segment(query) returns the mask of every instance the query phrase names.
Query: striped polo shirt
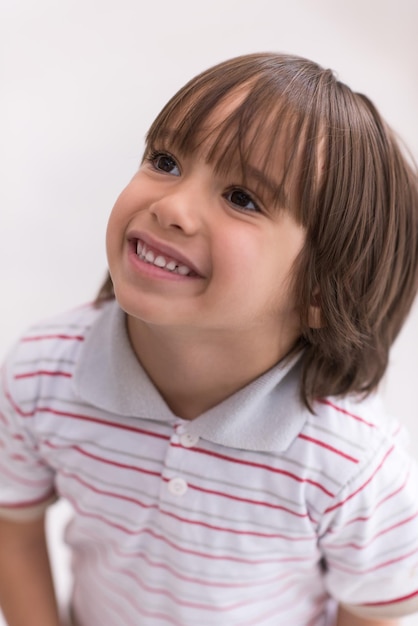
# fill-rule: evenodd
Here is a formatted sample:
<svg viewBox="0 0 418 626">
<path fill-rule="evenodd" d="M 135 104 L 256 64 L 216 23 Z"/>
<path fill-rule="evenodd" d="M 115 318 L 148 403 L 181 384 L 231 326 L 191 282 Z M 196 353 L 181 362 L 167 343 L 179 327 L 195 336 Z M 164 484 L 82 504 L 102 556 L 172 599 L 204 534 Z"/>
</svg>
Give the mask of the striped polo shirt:
<svg viewBox="0 0 418 626">
<path fill-rule="evenodd" d="M 15 518 L 37 516 L 56 495 L 71 503 L 74 514 L 66 530 L 66 541 L 72 550 L 74 576 L 73 607 L 80 626 L 278 626 L 324 626 L 325 608 L 330 598 L 346 604 L 382 605 L 384 615 L 418 596 L 418 484 L 416 467 L 404 450 L 397 425 L 383 415 L 378 399 L 321 399 L 310 414 L 299 399 L 299 359 L 275 367 L 232 396 L 190 422 L 173 414 L 140 366 L 127 337 L 124 312 L 112 301 L 100 307 L 86 306 L 31 328 L 15 346 L 3 369 L 0 409 L 0 515 Z"/>
</svg>

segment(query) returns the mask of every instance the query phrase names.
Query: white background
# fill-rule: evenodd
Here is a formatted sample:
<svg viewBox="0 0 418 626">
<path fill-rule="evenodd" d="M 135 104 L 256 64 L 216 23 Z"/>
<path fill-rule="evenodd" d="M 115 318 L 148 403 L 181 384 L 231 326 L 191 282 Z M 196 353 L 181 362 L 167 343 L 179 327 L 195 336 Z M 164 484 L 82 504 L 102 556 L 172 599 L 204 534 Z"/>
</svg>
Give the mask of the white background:
<svg viewBox="0 0 418 626">
<path fill-rule="evenodd" d="M 189 78 L 214 63 L 239 54 L 264 50 L 283 51 L 306 56 L 336 70 L 341 80 L 370 96 L 418 157 L 418 2 L 414 0 L 203 0 L 0 0 L 0 278 L 1 294 L 0 359 L 18 335 L 32 322 L 92 299 L 105 273 L 104 235 L 107 217 L 116 197 L 136 169 L 142 151 L 144 133 L 164 103 Z M 417 305 L 393 350 L 388 377 L 383 387 L 388 406 L 409 425 L 414 454 L 418 457 L 418 434 L 416 393 L 418 366 L 418 309 Z M 60 597 L 66 596 L 68 585 L 64 552 L 59 542 L 60 523 L 68 512 L 59 505 L 51 516 L 51 540 Z M 409 618 L 406 623 L 418 625 L 418 618 Z"/>
</svg>

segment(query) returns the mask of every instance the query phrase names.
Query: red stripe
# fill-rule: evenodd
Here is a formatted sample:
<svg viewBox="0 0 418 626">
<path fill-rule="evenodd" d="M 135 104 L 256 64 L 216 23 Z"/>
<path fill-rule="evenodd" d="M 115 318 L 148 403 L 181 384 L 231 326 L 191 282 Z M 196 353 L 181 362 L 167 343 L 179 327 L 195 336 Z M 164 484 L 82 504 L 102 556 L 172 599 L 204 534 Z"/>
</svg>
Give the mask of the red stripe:
<svg viewBox="0 0 418 626">
<path fill-rule="evenodd" d="M 16 404 L 10 394 L 6 391 L 6 396 L 13 407 L 22 417 L 32 417 L 37 413 L 42 412 L 46 412 L 57 415 L 67 417 L 99 423 L 108 426 L 131 431 L 153 437 L 169 440 L 170 436 L 155 433 L 121 424 L 108 422 L 98 418 L 72 413 L 58 411 L 49 407 L 40 407 L 36 410 L 31 412 L 23 412 Z M 331 497 L 335 495 L 325 488 L 325 487 L 313 480 L 299 477 L 293 473 L 266 465 L 237 459 L 199 448 L 192 448 L 191 451 L 215 457 L 234 463 L 259 468 L 286 476 L 298 482 L 310 484 L 318 488 Z M 182 444 L 174 444 L 173 442 L 172 447 L 183 448 Z"/>
<path fill-rule="evenodd" d="M 223 492 L 207 489 L 188 483 L 189 488 L 200 492 L 219 496 L 228 499 L 240 502 L 248 503 L 253 505 L 264 506 L 271 509 L 284 511 L 290 514 L 300 518 L 309 518 L 309 513 L 298 513 L 281 505 L 277 505 L 263 501 L 257 501 L 237 496 L 231 494 L 227 494 Z M 169 481 L 170 479 L 163 477 L 163 481 Z"/>
<path fill-rule="evenodd" d="M 173 602 L 178 605 L 198 610 L 203 610 L 205 613 L 214 611 L 219 612 L 219 607 L 211 603 L 194 602 L 181 599 L 178 594 L 173 593 L 168 589 L 161 587 L 153 587 L 145 582 L 133 572 L 126 568 L 116 568 L 111 566 L 107 558 L 106 557 L 105 563 L 109 572 L 112 572 L 120 577 L 121 574 L 126 576 L 135 582 L 137 586 L 149 593 L 152 594 L 169 598 Z M 253 604 L 254 600 L 243 601 L 234 605 L 222 607 L 221 611 L 229 611 L 244 605 Z M 275 591 L 275 597 L 277 597 L 277 591 Z M 256 600 L 258 603 L 260 600 Z"/>
<path fill-rule="evenodd" d="M 40 407 L 36 412 L 45 412 L 59 416 L 72 418 L 93 423 L 96 423 L 108 427 L 127 431 L 155 438 L 166 440 L 171 438 L 167 435 L 161 434 L 125 424 L 123 424 L 116 422 L 111 422 L 103 419 L 85 415 L 65 412 L 60 411 L 47 407 Z"/>
<path fill-rule="evenodd" d="M 80 341 L 84 341 L 84 336 L 78 335 L 54 334 L 47 334 L 49 335 L 30 336 L 21 338 L 21 342 L 27 342 L 47 340 L 53 339 L 68 340 Z"/>
<path fill-rule="evenodd" d="M 368 542 L 362 545 L 354 543 L 339 544 L 330 546 L 333 549 L 337 549 L 352 548 L 357 550 L 361 550 L 365 549 L 373 543 L 377 539 L 381 536 L 386 534 L 399 527 L 407 524 L 418 517 L 418 513 L 415 514 L 387 528 L 382 530 L 371 538 Z"/>
<path fill-rule="evenodd" d="M 121 423 L 107 421 L 103 419 L 85 415 L 59 411 L 48 407 L 39 407 L 36 413 L 45 412 L 59 416 L 95 423 L 108 427 L 131 432 L 155 438 L 166 440 L 171 438 L 167 435 L 153 432 L 125 424 L 119 424 Z"/>
<path fill-rule="evenodd" d="M 253 531 L 240 530 L 216 526 L 200 521 L 181 517 L 173 513 L 161 509 L 161 513 L 164 515 L 185 523 L 200 526 L 215 531 L 224 532 L 236 535 L 252 536 L 269 539 L 283 539 L 286 541 L 294 542 L 305 541 L 312 541 L 316 536 L 294 537 L 281 534 L 264 533 Z"/>
<path fill-rule="evenodd" d="M 254 580 L 247 582 L 236 583 L 223 580 L 219 582 L 207 579 L 196 578 L 186 575 L 175 569 L 166 563 L 154 560 L 145 551 L 135 551 L 128 553 L 121 551 L 117 545 L 113 545 L 112 548 L 117 555 L 128 560 L 139 559 L 146 562 L 150 568 L 161 569 L 169 572 L 173 576 L 178 579 L 193 584 L 211 587 L 216 587 L 238 589 L 252 588 L 256 586 L 264 587 L 268 585 L 276 584 L 283 579 L 288 578 L 289 572 L 285 572 L 268 579 Z M 93 540 L 97 539 L 95 536 L 85 532 Z"/>
<path fill-rule="evenodd" d="M 32 488 L 37 487 L 45 487 L 50 485 L 51 481 L 49 478 L 45 478 L 38 480 L 20 476 L 14 473 L 7 467 L 1 464 L 0 463 L 0 468 L 4 475 L 9 477 L 21 484 L 28 486 Z"/>
<path fill-rule="evenodd" d="M 402 492 L 408 483 L 408 479 L 410 475 L 410 472 L 408 472 L 404 481 L 401 486 L 391 493 L 386 496 L 381 500 L 374 506 L 372 514 L 368 516 L 359 516 L 348 521 L 343 527 L 343 528 L 353 523 L 367 521 L 371 519 L 374 513 L 379 507 L 392 498 Z M 328 532 L 337 532 L 332 529 Z"/>
<path fill-rule="evenodd" d="M 44 412 L 47 413 L 62 417 L 67 417 L 98 424 L 113 428 L 130 431 L 131 432 L 165 440 L 170 440 L 169 436 L 158 433 L 151 432 L 146 430 L 124 424 L 109 421 L 91 416 L 80 414 L 61 411 L 48 407 L 39 407 L 33 411 L 27 412 L 24 411 L 17 405 L 9 392 L 5 390 L 5 395 L 13 408 L 19 415 L 26 418 L 33 417 L 38 413 Z"/>
<path fill-rule="evenodd" d="M 409 600 L 418 596 L 418 590 L 404 596 L 399 597 L 394 599 L 382 601 L 380 602 L 370 603 L 366 603 L 362 606 L 383 606 L 387 605 L 400 603 Z"/>
<path fill-rule="evenodd" d="M 369 573 L 377 570 L 394 564 L 402 561 L 418 553 L 418 548 L 415 548 L 414 550 L 401 556 L 379 564 L 368 569 L 364 569 L 360 571 L 358 567 L 354 568 L 350 568 L 334 562 L 329 559 L 329 563 L 332 563 L 332 567 L 347 573 L 353 574 L 357 576 L 360 574 Z"/>
<path fill-rule="evenodd" d="M 363 418 L 344 409 L 333 403 L 327 399 L 322 398 L 315 400 L 319 403 L 329 406 L 337 411 L 354 419 L 372 428 L 375 428 L 375 424 L 371 423 L 367 421 Z"/>
<path fill-rule="evenodd" d="M 4 389 L 5 396 L 7 400 L 8 400 L 14 411 L 16 411 L 20 416 L 25 417 L 33 417 L 36 413 L 36 411 L 26 412 L 22 411 L 18 405 L 15 402 L 11 395 L 7 389 Z"/>
<path fill-rule="evenodd" d="M 127 469 L 141 473 L 158 477 L 161 477 L 161 473 L 149 470 L 144 469 L 137 466 L 125 464 L 98 456 L 88 452 L 82 448 L 76 445 L 72 446 L 72 448 L 81 454 L 87 457 L 106 464 L 116 467 L 120 468 Z M 56 446 L 49 441 L 45 441 L 44 444 L 53 449 L 61 449 L 57 446 Z"/>
<path fill-rule="evenodd" d="M 148 584 L 134 572 L 126 568 L 123 569 L 114 567 L 110 564 L 106 553 L 102 559 L 102 564 L 104 560 L 108 571 L 118 575 L 122 574 L 133 580 L 139 587 L 152 594 L 168 597 L 172 601 L 177 605 L 205 611 L 205 613 L 213 611 L 219 613 L 230 612 L 243 607 L 266 602 L 272 599 L 277 599 L 278 592 L 277 588 L 267 595 L 258 594 L 255 598 L 246 599 L 236 602 L 219 606 L 205 603 L 188 601 L 179 597 L 179 595 L 172 592 L 168 589 L 160 587 L 154 587 Z M 297 584 L 297 581 L 293 580 L 286 585 L 280 590 L 282 594 Z"/>
<path fill-rule="evenodd" d="M 41 376 L 51 376 L 64 377 L 71 378 L 72 374 L 67 372 L 57 371 L 38 370 L 38 371 L 31 372 L 20 374 L 15 375 L 14 378 L 15 380 L 34 377 Z"/>
<path fill-rule="evenodd" d="M 66 494 L 66 498 L 72 505 L 79 514 L 83 517 L 92 518 L 100 521 L 111 527 L 131 536 L 139 536 L 143 534 L 150 535 L 152 538 L 165 543 L 178 552 L 195 556 L 210 560 L 227 561 L 254 565 L 265 564 L 273 564 L 289 562 L 304 562 L 309 561 L 309 557 L 293 557 L 277 558 L 260 560 L 248 559 L 225 555 L 217 555 L 205 553 L 181 547 L 170 540 L 166 536 L 158 534 L 153 530 L 149 528 L 142 528 L 138 530 L 132 530 L 105 517 L 96 513 L 86 511 L 81 509 L 77 500 L 73 499 L 69 494 Z"/>
<path fill-rule="evenodd" d="M 359 460 L 339 450 L 324 442 L 314 438 L 308 436 L 303 434 L 298 434 L 298 438 L 308 441 L 324 448 L 345 458 L 350 461 L 355 463 L 359 463 Z"/>
<path fill-rule="evenodd" d="M 59 411 L 48 407 L 40 407 L 32 414 L 44 412 L 62 417 L 95 423 L 112 428 L 129 431 L 134 433 L 164 440 L 169 440 L 170 437 L 161 433 L 157 433 L 125 424 L 113 422 L 87 415 Z"/>
<path fill-rule="evenodd" d="M 158 610 L 154 611 L 147 610 L 143 607 L 137 605 L 134 601 L 134 596 L 129 593 L 125 593 L 125 589 L 122 589 L 111 583 L 116 578 L 113 574 L 110 581 L 108 576 L 105 577 L 102 575 L 100 580 L 101 590 L 106 586 L 110 589 L 113 596 L 113 603 L 118 603 L 114 609 L 112 605 L 112 600 L 109 599 L 109 593 L 104 594 L 104 599 L 111 606 L 113 610 L 118 612 L 118 618 L 121 614 L 121 609 L 129 605 L 131 610 L 134 610 L 136 614 L 134 623 L 129 617 L 129 622 L 126 621 L 126 612 L 124 618 L 125 618 L 124 623 L 130 623 L 134 626 L 137 626 L 138 622 L 138 613 L 141 617 L 141 624 L 142 622 L 142 615 L 148 618 L 157 619 L 159 623 L 167 624 L 168 623 L 174 626 L 184 626 L 181 622 L 177 622 L 173 617 Z M 118 595 L 118 599 L 114 597 Z M 119 618 L 117 622 L 121 622 Z"/>
<path fill-rule="evenodd" d="M 115 612 L 117 616 L 111 623 L 118 624 L 122 623 L 126 626 L 137 626 L 137 615 L 134 616 L 134 621 L 131 620 L 132 608 L 126 605 L 132 604 L 131 594 L 127 593 L 119 589 L 119 585 L 115 584 L 115 575 L 111 579 L 103 577 L 103 568 L 100 568 L 100 572 L 95 575 L 91 576 L 92 582 L 87 581 L 87 585 L 91 587 L 93 592 L 94 587 L 98 585 L 99 590 L 100 603 L 106 607 L 106 617 L 109 617 L 109 606 L 111 612 Z M 82 606 L 81 610 L 86 612 L 85 618 L 92 623 L 90 611 L 92 606 L 90 602 L 90 606 Z M 83 570 L 83 560 L 81 565 L 75 561 L 75 571 Z M 130 613 L 125 610 L 130 608 Z M 83 585 L 86 581 L 84 576 Z"/>
<path fill-rule="evenodd" d="M 253 531 L 248 531 L 216 526 L 197 520 L 192 520 L 177 515 L 166 510 L 160 509 L 161 514 L 187 524 L 200 526 L 218 532 L 224 532 L 237 535 L 253 536 L 270 539 L 284 539 L 287 541 L 310 541 L 315 537 L 295 537 L 279 534 L 264 533 Z M 95 493 L 135 504 L 146 509 L 157 509 L 160 507 L 156 504 L 147 504 L 135 498 L 109 491 L 103 490 L 88 483 L 78 475 L 64 471 L 62 474 L 75 480 Z M 146 470 L 138 470 L 147 473 L 151 473 Z M 192 488 L 194 486 L 188 485 Z"/>
<path fill-rule="evenodd" d="M 363 490 L 372 480 L 381 468 L 386 460 L 393 451 L 395 446 L 392 446 L 386 453 L 381 462 L 374 472 L 364 484 L 351 494 L 344 500 L 325 510 L 325 513 L 327 513 L 337 509 L 350 500 Z"/>
<path fill-rule="evenodd" d="M 190 448 L 191 452 L 203 454 L 224 460 L 233 463 L 253 467 L 286 476 L 300 483 L 308 483 L 319 489 L 329 496 L 334 498 L 334 494 L 332 493 L 321 484 L 308 478 L 303 478 L 292 473 L 286 470 L 281 469 L 262 464 L 231 457 L 218 453 L 200 448 Z M 173 444 L 172 447 L 183 448 L 182 444 Z"/>
<path fill-rule="evenodd" d="M 78 475 L 73 473 L 68 472 L 64 470 L 60 473 L 67 477 L 75 480 L 83 486 L 97 494 L 103 495 L 135 504 L 142 508 L 149 509 L 158 509 L 158 504 L 147 504 L 135 498 L 128 496 L 109 491 L 103 490 L 87 482 Z"/>
<path fill-rule="evenodd" d="M 278 504 L 273 504 L 259 500 L 251 500 L 248 498 L 244 498 L 209 489 L 204 489 L 195 485 L 188 483 L 189 488 L 200 492 L 218 496 L 239 502 L 243 502 L 257 506 L 264 506 L 279 511 L 284 511 L 289 514 L 302 519 L 308 517 L 308 513 L 298 513 Z M 73 446 L 73 449 L 82 454 L 99 462 L 118 467 L 135 471 L 144 474 L 161 478 L 166 483 L 172 480 L 163 476 L 160 472 L 156 472 L 139 467 L 135 465 L 129 465 L 110 460 L 93 454 L 78 446 Z M 45 445 L 53 449 L 60 449 L 49 441 L 45 441 Z M 118 497 L 124 497 L 108 492 L 107 495 Z M 78 475 L 71 474 L 75 479 Z M 78 478 L 81 483 L 84 479 Z M 88 486 L 88 483 L 82 483 Z M 131 499 L 126 497 L 127 500 Z M 222 530 L 228 530 L 223 528 Z"/>
<path fill-rule="evenodd" d="M 9 509 L 13 510 L 20 509 L 31 508 L 38 505 L 46 502 L 52 498 L 55 494 L 55 490 L 53 487 L 47 494 L 35 499 L 11 503 L 1 503 L 0 509 Z"/>
</svg>

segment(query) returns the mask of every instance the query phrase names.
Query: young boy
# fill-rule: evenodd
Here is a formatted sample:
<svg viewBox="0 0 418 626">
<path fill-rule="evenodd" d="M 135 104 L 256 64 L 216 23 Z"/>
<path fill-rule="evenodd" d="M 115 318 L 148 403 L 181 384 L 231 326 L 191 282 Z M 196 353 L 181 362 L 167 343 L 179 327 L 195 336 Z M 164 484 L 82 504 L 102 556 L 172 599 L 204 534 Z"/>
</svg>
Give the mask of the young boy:
<svg viewBox="0 0 418 626">
<path fill-rule="evenodd" d="M 149 130 L 143 163 L 115 204 L 108 224 L 107 249 L 110 274 L 95 303 L 33 327 L 19 342 L 5 363 L 0 417 L 1 439 L 0 601 L 10 626 L 55 626 L 59 623 L 46 553 L 43 525 L 44 510 L 57 497 L 67 498 L 75 512 L 65 536 L 74 558 L 73 620 L 80 626 L 325 625 L 331 604 L 339 603 L 337 626 L 385 625 L 418 609 L 418 503 L 416 467 L 404 450 L 397 425 L 385 417 L 375 391 L 387 365 L 388 351 L 409 310 L 417 289 L 418 205 L 417 178 L 370 101 L 337 81 L 332 73 L 305 59 L 275 54 L 253 54 L 227 61 L 194 78 L 168 103 Z"/>
</svg>

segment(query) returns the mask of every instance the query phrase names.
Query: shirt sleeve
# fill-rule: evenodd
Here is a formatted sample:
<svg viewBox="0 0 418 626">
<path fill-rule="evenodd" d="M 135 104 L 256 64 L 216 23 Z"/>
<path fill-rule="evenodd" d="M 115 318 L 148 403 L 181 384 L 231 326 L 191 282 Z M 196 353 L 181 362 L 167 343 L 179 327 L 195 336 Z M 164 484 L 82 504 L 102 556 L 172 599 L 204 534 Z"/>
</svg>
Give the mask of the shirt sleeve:
<svg viewBox="0 0 418 626">
<path fill-rule="evenodd" d="M 41 516 L 48 505 L 56 499 L 54 485 L 54 471 L 47 464 L 40 453 L 35 429 L 37 412 L 36 395 L 36 385 L 30 380 L 28 384 L 16 385 L 15 363 L 19 361 L 19 348 L 17 347 L 10 355 L 3 366 L 1 372 L 0 403 L 0 517 L 17 521 L 34 519 Z"/>
<path fill-rule="evenodd" d="M 328 592 L 340 603 L 353 608 L 353 612 L 366 617 L 389 618 L 418 611 L 418 477 L 417 466 L 398 441 L 388 436 L 378 436 L 371 444 L 372 451 L 362 463 L 359 471 L 342 490 L 324 513 L 320 539 L 320 548 L 324 557 L 326 570 L 325 579 Z"/>
</svg>

